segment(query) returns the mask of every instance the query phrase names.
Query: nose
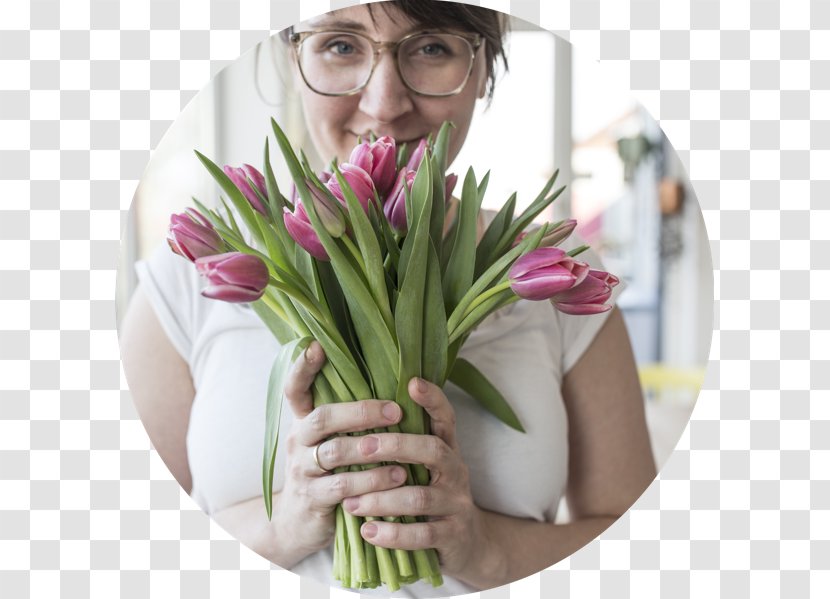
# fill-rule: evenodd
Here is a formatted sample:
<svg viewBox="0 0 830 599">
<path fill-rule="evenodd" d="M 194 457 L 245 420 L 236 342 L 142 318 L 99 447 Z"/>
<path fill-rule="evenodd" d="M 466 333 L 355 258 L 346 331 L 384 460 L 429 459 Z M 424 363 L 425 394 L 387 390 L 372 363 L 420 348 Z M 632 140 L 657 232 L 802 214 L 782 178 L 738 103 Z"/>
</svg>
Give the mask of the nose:
<svg viewBox="0 0 830 599">
<path fill-rule="evenodd" d="M 414 108 L 410 90 L 406 87 L 399 74 L 394 53 L 384 50 L 377 58 L 375 68 L 368 83 L 361 91 L 359 109 L 379 123 L 391 123 Z"/>
</svg>

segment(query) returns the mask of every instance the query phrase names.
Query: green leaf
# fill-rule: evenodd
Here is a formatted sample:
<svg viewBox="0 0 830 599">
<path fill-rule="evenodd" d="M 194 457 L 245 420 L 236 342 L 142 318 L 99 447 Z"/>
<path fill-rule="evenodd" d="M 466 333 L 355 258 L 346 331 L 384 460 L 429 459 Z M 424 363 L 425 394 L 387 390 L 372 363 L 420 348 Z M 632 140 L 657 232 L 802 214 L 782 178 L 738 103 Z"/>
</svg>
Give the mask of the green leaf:
<svg viewBox="0 0 830 599">
<path fill-rule="evenodd" d="M 426 379 L 439 385 L 443 384 L 443 378 L 447 365 L 448 332 L 447 327 L 447 316 L 441 282 L 440 264 L 434 245 L 430 242 L 428 246 L 428 260 L 425 280 L 423 309 L 424 311 L 423 330 L 422 376 Z"/>
<path fill-rule="evenodd" d="M 503 276 L 518 257 L 537 247 L 548 228 L 547 224 L 543 224 L 537 231 L 521 240 L 521 242 L 497 260 L 479 277 L 475 281 L 453 310 L 448 320 L 448 329 L 451 335 L 462 319 L 467 308 L 478 296 L 488 289 L 491 284 Z"/>
<path fill-rule="evenodd" d="M 493 258 L 499 258 L 507 248 L 509 248 L 520 232 L 524 231 L 531 222 L 565 190 L 564 186 L 558 189 L 548 196 L 547 194 L 558 177 L 559 170 L 557 169 L 548 181 L 534 201 L 512 222 L 505 232 L 495 248 Z"/>
<path fill-rule="evenodd" d="M 311 200 L 309 190 L 305 187 L 302 169 L 284 133 L 272 118 L 272 124 L 277 140 L 307 211 L 312 226 L 339 276 L 361 346 L 373 377 L 372 384 L 380 399 L 391 398 L 396 394 L 398 360 L 394 333 L 389 330 L 359 270 L 354 267 L 353 262 L 343 251 L 337 241 L 330 236 L 323 226 Z"/>
<path fill-rule="evenodd" d="M 254 311 L 266 325 L 277 340 L 284 345 L 297 337 L 296 333 L 288 322 L 281 318 L 260 299 L 250 304 Z"/>
<path fill-rule="evenodd" d="M 475 277 L 477 277 L 492 264 L 493 258 L 493 251 L 512 221 L 516 203 L 516 193 L 514 192 L 491 221 L 478 245 L 476 253 L 476 258 Z"/>
<path fill-rule="evenodd" d="M 284 395 L 284 389 L 292 364 L 300 352 L 305 350 L 312 341 L 312 337 L 305 337 L 292 340 L 283 346 L 278 353 L 273 363 L 268 383 L 266 403 L 265 438 L 263 461 L 263 491 L 267 516 L 270 522 L 272 511 L 273 475 L 278 442 L 280 421 Z"/>
<path fill-rule="evenodd" d="M 413 197 L 417 198 L 418 214 L 414 216 L 412 228 L 405 239 L 401 261 L 402 265 L 406 255 L 406 272 L 396 304 L 395 319 L 399 350 L 399 371 L 396 400 L 401 406 L 404 415 L 400 423 L 401 430 L 406 433 L 425 434 L 423 409 L 411 399 L 408 390 L 409 380 L 415 376 L 423 376 L 422 371 L 425 289 L 428 266 L 430 241 L 429 236 L 429 217 L 432 206 L 428 196 L 432 194 L 429 184 L 429 167 L 420 169 L 413 186 Z M 419 176 L 424 183 L 417 185 Z M 424 161 L 422 165 L 429 165 L 428 161 Z"/>
<path fill-rule="evenodd" d="M 451 121 L 445 121 L 441 126 L 437 135 L 433 149 L 433 153 L 437 160 L 437 166 L 442 177 L 448 167 L 448 152 L 450 137 L 450 130 L 456 127 Z"/>
<path fill-rule="evenodd" d="M 402 290 L 407 272 L 410 256 L 415 238 L 413 231 L 417 220 L 422 212 L 426 215 L 424 223 L 426 227 L 426 235 L 429 236 L 430 232 L 429 228 L 431 215 L 432 203 L 431 169 L 427 151 L 416 174 L 411 191 L 407 196 L 408 200 L 407 207 L 407 218 L 410 223 L 408 227 L 409 231 L 405 237 L 399 261 L 398 276 L 398 287 Z M 424 211 L 428 206 L 428 212 Z"/>
<path fill-rule="evenodd" d="M 261 233 L 257 221 L 257 215 L 262 216 L 255 211 L 242 193 L 219 166 L 195 149 L 194 151 L 199 159 L 211 175 L 217 182 L 228 197 L 245 223 L 250 232 L 257 240 L 262 241 Z"/>
<path fill-rule="evenodd" d="M 457 358 L 448 379 L 478 401 L 488 411 L 510 427 L 520 432 L 526 432 L 515 413 L 499 391 L 475 366 L 463 358 Z"/>
<path fill-rule="evenodd" d="M 470 288 L 473 282 L 475 262 L 477 223 L 479 209 L 478 190 L 472 166 L 467 172 L 464 182 L 459 212 L 458 231 L 452 249 L 443 280 L 443 290 L 447 309 L 450 313 L 455 308 L 462 297 Z"/>
<path fill-rule="evenodd" d="M 368 283 L 376 304 L 390 331 L 394 329 L 394 324 L 385 284 L 383 266 L 380 247 L 374 230 L 360 202 L 337 167 L 333 172 L 340 186 L 347 204 L 352 227 L 355 235 L 356 242 L 361 254 L 365 268 L 364 274 Z"/>
</svg>

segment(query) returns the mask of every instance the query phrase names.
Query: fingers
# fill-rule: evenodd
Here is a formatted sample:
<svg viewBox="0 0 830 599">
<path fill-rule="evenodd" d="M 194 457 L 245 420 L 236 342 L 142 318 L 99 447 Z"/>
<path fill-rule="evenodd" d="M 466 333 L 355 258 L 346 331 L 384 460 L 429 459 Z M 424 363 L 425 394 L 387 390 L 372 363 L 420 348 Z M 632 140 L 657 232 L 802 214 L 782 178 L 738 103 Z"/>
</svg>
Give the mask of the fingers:
<svg viewBox="0 0 830 599">
<path fill-rule="evenodd" d="M 313 340 L 304 353 L 296 359 L 291 368 L 284 392 L 292 411 L 297 418 L 302 418 L 308 415 L 313 409 L 313 400 L 311 387 L 315 377 L 325 363 L 325 354 L 319 342 Z"/>
<path fill-rule="evenodd" d="M 299 425 L 297 440 L 303 445 L 312 446 L 317 444 L 337 433 L 361 431 L 386 427 L 399 421 L 402 415 L 401 408 L 395 402 L 374 400 L 370 399 L 352 402 L 325 405 L 319 406 L 309 413 Z M 322 448 L 319 456 L 322 465 Z M 328 470 L 333 466 L 325 465 Z"/>
<path fill-rule="evenodd" d="M 391 549 L 402 549 L 411 550 L 443 547 L 445 534 L 442 530 L 440 521 L 436 522 L 410 523 L 404 524 L 387 522 L 379 520 L 364 523 L 360 530 L 362 536 L 374 545 Z"/>
<path fill-rule="evenodd" d="M 348 497 L 395 489 L 406 482 L 406 472 L 402 466 L 382 466 L 364 471 L 339 473 L 334 475 L 317 478 L 309 483 L 310 496 L 323 507 L 329 508 L 338 504 Z"/>
<path fill-rule="evenodd" d="M 456 505 L 445 489 L 440 487 L 415 485 L 397 488 L 381 492 L 368 493 L 360 496 L 350 496 L 343 500 L 343 508 L 350 513 L 359 516 L 383 517 L 390 516 L 448 516 L 458 511 Z"/>
<path fill-rule="evenodd" d="M 440 438 L 450 447 L 454 449 L 458 448 L 456 436 L 456 420 L 455 411 L 441 388 L 431 382 L 415 377 L 409 381 L 408 391 L 413 400 L 424 408 L 430 417 L 432 433 Z"/>
<path fill-rule="evenodd" d="M 326 440 L 320 445 L 318 456 L 321 466 L 329 470 L 342 466 L 357 464 L 370 464 L 384 461 L 419 464 L 423 464 L 432 471 L 439 472 L 453 471 L 457 460 L 456 454 L 445 442 L 436 436 L 398 433 L 382 433 L 357 437 L 351 436 L 336 437 Z M 316 469 L 310 454 L 308 462 Z"/>
</svg>

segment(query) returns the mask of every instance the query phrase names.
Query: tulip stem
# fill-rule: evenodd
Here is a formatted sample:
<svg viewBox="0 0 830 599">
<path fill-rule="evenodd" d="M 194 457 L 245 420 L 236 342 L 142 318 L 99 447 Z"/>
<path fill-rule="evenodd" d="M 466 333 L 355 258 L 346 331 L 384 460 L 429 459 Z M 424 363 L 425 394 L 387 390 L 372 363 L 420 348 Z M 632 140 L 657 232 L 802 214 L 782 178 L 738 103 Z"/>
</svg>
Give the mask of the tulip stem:
<svg viewBox="0 0 830 599">
<path fill-rule="evenodd" d="M 511 283 L 508 279 L 494 286 L 479 295 L 467 308 L 464 312 L 461 318 L 462 321 L 486 300 L 503 291 L 511 287 Z"/>
<path fill-rule="evenodd" d="M 361 254 L 358 248 L 354 244 L 346 235 L 345 235 L 340 238 L 344 243 L 351 254 L 360 268 L 361 273 L 366 279 L 366 268 Z"/>
<path fill-rule="evenodd" d="M 284 283 L 273 277 L 270 277 L 270 285 L 290 297 L 294 298 L 314 316 L 321 323 L 329 322 L 321 313 L 322 307 L 314 300 L 310 298 L 300 290 Z"/>
<path fill-rule="evenodd" d="M 496 296 L 491 298 L 488 302 L 481 305 L 475 310 L 465 316 L 461 323 L 456 326 L 453 330 L 449 332 L 449 344 L 451 344 L 461 336 L 477 325 L 492 312 L 522 299 L 511 291 L 510 294 L 500 298 Z"/>
</svg>

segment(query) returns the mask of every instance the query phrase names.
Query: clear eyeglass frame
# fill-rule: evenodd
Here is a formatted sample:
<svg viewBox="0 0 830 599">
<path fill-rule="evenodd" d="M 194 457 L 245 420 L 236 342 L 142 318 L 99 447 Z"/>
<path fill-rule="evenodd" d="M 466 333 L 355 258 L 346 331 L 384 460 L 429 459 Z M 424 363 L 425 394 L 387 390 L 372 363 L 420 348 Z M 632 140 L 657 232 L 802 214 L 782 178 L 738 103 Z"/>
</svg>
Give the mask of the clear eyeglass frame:
<svg viewBox="0 0 830 599">
<path fill-rule="evenodd" d="M 377 65 L 380 52 L 384 49 L 388 49 L 393 53 L 398 74 L 405 86 L 416 95 L 428 97 L 446 97 L 459 94 L 467 84 L 473 69 L 476 53 L 483 42 L 483 36 L 477 33 L 471 38 L 456 33 L 441 31 L 415 31 L 394 42 L 390 41 L 386 42 L 375 40 L 363 34 L 353 31 L 331 30 L 311 30 L 292 33 L 289 39 L 295 49 L 295 59 L 301 75 L 307 87 L 316 93 L 326 96 L 335 97 L 355 95 L 367 86 Z M 370 43 L 373 48 L 372 65 L 363 83 L 353 89 L 342 92 L 323 92 L 313 87 L 308 80 L 303 70 L 300 55 L 302 46 L 308 38 L 316 34 L 340 34 L 338 33 L 359 37 Z M 470 63 L 464 79 L 460 85 L 453 90 L 442 93 L 426 93 L 413 88 L 403 75 L 398 54 L 398 50 L 401 45 L 415 37 L 433 35 L 438 33 L 445 35 L 451 35 L 463 41 L 468 45 L 470 52 Z"/>
</svg>

